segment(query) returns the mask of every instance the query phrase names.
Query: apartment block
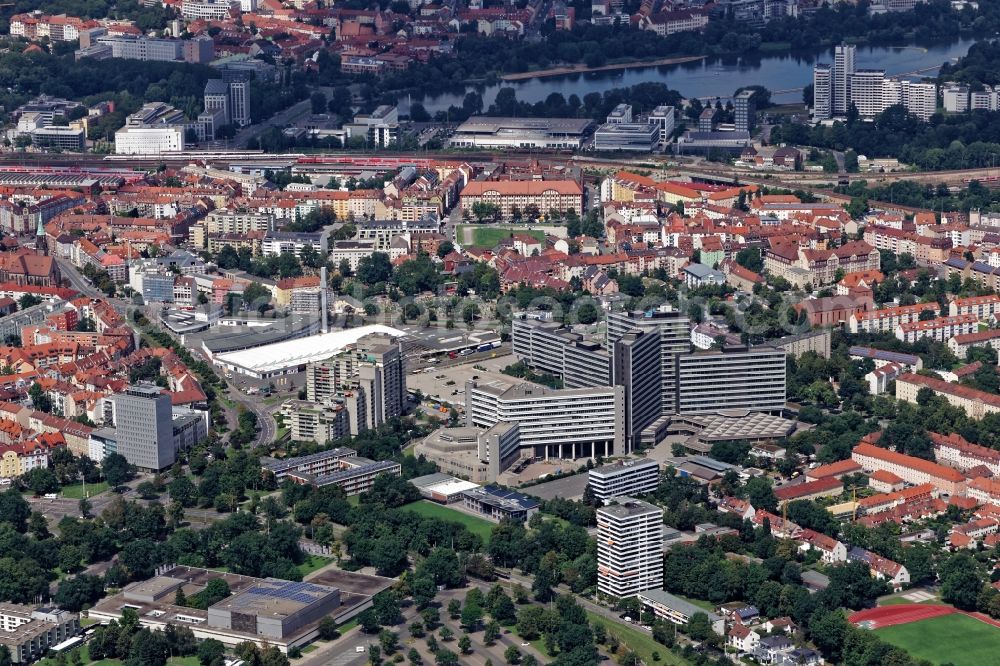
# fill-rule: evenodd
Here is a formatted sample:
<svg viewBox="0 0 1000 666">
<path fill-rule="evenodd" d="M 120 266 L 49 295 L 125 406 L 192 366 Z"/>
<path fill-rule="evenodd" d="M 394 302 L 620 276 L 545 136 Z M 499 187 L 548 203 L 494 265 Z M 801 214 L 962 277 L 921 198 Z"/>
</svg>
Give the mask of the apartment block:
<svg viewBox="0 0 1000 666">
<path fill-rule="evenodd" d="M 79 618 L 77 614 L 47 606 L 34 608 L 26 605 L 5 603 L 0 605 L 0 646 L 6 647 L 10 654 L 10 659 L 13 664 L 28 664 L 44 657 L 51 648 L 72 638 L 80 632 Z"/>
<path fill-rule="evenodd" d="M 690 318 L 676 310 L 646 310 L 648 311 L 609 312 L 606 321 L 606 346 L 613 352 L 615 342 L 631 330 L 638 330 L 654 332 L 658 334 L 660 342 L 660 352 L 659 356 L 661 385 L 660 394 L 663 415 L 676 413 L 677 403 L 677 357 L 692 351 Z"/>
<path fill-rule="evenodd" d="M 289 401 L 288 408 L 282 410 L 287 424 L 290 429 L 290 436 L 293 441 L 312 441 L 320 444 L 324 444 L 351 436 L 351 423 L 346 405 L 341 404 L 323 405 L 302 401 Z"/>
<path fill-rule="evenodd" d="M 654 491 L 659 484 L 660 477 L 659 470 L 659 465 L 656 461 L 648 459 L 627 459 L 615 463 L 594 468 L 588 471 L 588 485 L 595 497 L 603 501 L 620 496 L 637 496 Z"/>
<path fill-rule="evenodd" d="M 963 410 L 970 418 L 979 419 L 988 414 L 1000 412 L 1000 396 L 957 384 L 950 383 L 936 378 L 908 373 L 896 378 L 896 399 L 916 403 L 919 391 L 924 388 L 931 390 L 934 394 L 944 397 L 950 404 Z"/>
<path fill-rule="evenodd" d="M 921 313 L 927 311 L 937 314 L 940 308 L 936 301 L 911 305 L 855 312 L 848 321 L 849 329 L 851 333 L 863 332 L 868 333 L 895 333 L 896 328 L 900 325 L 918 321 Z"/>
<path fill-rule="evenodd" d="M 579 183 L 574 180 L 553 180 L 547 181 L 519 180 L 507 181 L 470 181 L 460 194 L 460 203 L 463 213 L 470 216 L 474 214 L 473 207 L 483 203 L 495 205 L 504 219 L 511 219 L 515 208 L 525 212 L 531 206 L 544 213 L 553 210 L 563 213 L 570 210 L 581 216 L 583 215 L 583 192 Z"/>
<path fill-rule="evenodd" d="M 813 105 L 813 119 L 818 120 L 825 120 L 833 117 L 833 69 L 830 64 L 819 63 L 814 66 L 813 75 L 814 98 Z"/>
<path fill-rule="evenodd" d="M 955 433 L 946 435 L 930 432 L 929 435 L 932 441 L 935 457 L 938 462 L 961 471 L 966 471 L 979 466 L 985 466 L 996 476 L 1000 476 L 1000 451 L 969 442 L 959 434 Z"/>
<path fill-rule="evenodd" d="M 658 507 L 631 497 L 610 497 L 608 504 L 597 511 L 598 575 L 598 592 L 616 598 L 630 597 L 647 590 L 663 588 L 663 511 Z"/>
<path fill-rule="evenodd" d="M 375 461 L 356 455 L 356 451 L 346 448 L 337 448 L 310 455 L 280 460 L 265 458 L 261 460 L 263 469 L 272 472 L 279 483 L 286 479 L 298 484 L 304 484 L 320 487 L 335 485 L 342 489 L 347 496 L 356 495 L 370 490 L 378 477 L 384 475 L 401 476 L 401 465 L 394 461 Z"/>
<path fill-rule="evenodd" d="M 346 403 L 354 414 L 351 420 L 352 435 L 367 429 L 373 429 L 389 420 L 402 414 L 406 401 L 405 363 L 400 343 L 387 335 L 375 333 L 360 337 L 351 347 L 325 361 L 309 363 L 306 371 L 307 400 L 314 403 Z M 359 388 L 365 400 L 360 401 L 356 395 Z"/>
<path fill-rule="evenodd" d="M 931 484 L 941 492 L 951 495 L 964 495 L 966 478 L 957 470 L 920 458 L 903 454 L 868 443 L 863 442 L 852 449 L 852 459 L 863 467 L 866 473 L 870 473 L 879 470 L 890 472 L 912 485 Z"/>
<path fill-rule="evenodd" d="M 786 363 L 784 351 L 774 347 L 762 345 L 695 352 L 679 356 L 677 365 L 678 395 L 676 414 L 709 413 L 729 409 L 742 409 L 779 414 L 786 406 Z"/>
<path fill-rule="evenodd" d="M 855 71 L 856 49 L 854 45 L 841 44 L 835 47 L 833 78 L 833 115 L 845 115 L 850 105 L 852 77 Z"/>
<path fill-rule="evenodd" d="M 930 338 L 937 341 L 946 342 L 954 336 L 974 333 L 978 330 L 979 318 L 974 314 L 958 315 L 898 324 L 894 335 L 904 342 L 913 343 L 922 338 Z"/>
<path fill-rule="evenodd" d="M 608 386 L 612 383 L 611 379 L 610 356 L 599 342 L 589 340 L 560 323 L 543 321 L 524 315 L 515 314 L 512 318 L 511 340 L 513 354 L 521 361 L 539 371 L 554 374 L 562 378 L 564 387 L 573 388 Z"/>
<path fill-rule="evenodd" d="M 983 296 L 977 296 L 962 298 L 956 298 L 949 305 L 949 315 L 953 316 L 964 315 L 975 315 L 979 321 L 988 322 L 1000 312 L 1000 296 L 994 294 Z"/>
</svg>

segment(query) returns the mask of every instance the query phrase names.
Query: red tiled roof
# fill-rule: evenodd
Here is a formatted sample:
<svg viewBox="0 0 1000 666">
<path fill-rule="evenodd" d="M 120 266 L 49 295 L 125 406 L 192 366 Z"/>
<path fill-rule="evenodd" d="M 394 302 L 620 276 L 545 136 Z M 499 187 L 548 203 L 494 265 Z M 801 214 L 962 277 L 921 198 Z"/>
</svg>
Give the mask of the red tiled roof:
<svg viewBox="0 0 1000 666">
<path fill-rule="evenodd" d="M 955 470 L 933 462 L 866 443 L 861 443 L 854 447 L 852 454 L 875 459 L 916 470 L 937 478 L 955 482 L 964 481 L 965 477 Z"/>
</svg>

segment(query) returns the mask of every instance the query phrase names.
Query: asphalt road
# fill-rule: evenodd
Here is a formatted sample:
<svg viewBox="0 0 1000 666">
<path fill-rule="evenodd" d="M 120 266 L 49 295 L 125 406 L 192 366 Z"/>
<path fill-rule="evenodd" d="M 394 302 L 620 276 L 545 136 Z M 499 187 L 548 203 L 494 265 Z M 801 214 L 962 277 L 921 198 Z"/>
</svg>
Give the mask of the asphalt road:
<svg viewBox="0 0 1000 666">
<path fill-rule="evenodd" d="M 272 127 L 282 128 L 301 116 L 311 112 L 311 100 L 308 98 L 277 113 L 272 117 L 261 123 L 250 125 L 237 132 L 232 142 L 237 149 L 244 148 L 249 140 L 258 136 L 265 130 Z"/>
</svg>

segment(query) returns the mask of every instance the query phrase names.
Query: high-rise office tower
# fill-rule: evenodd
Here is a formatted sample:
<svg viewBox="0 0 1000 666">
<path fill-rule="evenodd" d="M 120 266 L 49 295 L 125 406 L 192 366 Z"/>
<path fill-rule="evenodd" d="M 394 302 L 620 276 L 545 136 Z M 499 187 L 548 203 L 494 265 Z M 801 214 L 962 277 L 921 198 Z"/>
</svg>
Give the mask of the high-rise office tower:
<svg viewBox="0 0 1000 666">
<path fill-rule="evenodd" d="M 851 78 L 855 71 L 856 49 L 854 45 L 841 44 L 835 47 L 833 94 L 833 110 L 835 115 L 841 115 L 846 114 L 850 104 L 851 96 Z"/>
<path fill-rule="evenodd" d="M 626 333 L 633 329 L 655 331 L 659 332 L 660 342 L 661 389 L 660 394 L 663 414 L 667 415 L 676 413 L 677 388 L 676 377 L 676 360 L 679 355 L 689 353 L 692 348 L 690 319 L 678 311 L 664 309 L 658 310 L 608 313 L 606 338 L 609 351 L 613 351 L 614 343 Z"/>
<path fill-rule="evenodd" d="M 813 89 L 814 93 L 813 110 L 813 119 L 818 120 L 823 120 L 831 118 L 833 114 L 833 77 L 831 65 L 823 63 L 814 65 L 813 76 Z"/>
<path fill-rule="evenodd" d="M 619 338 L 613 345 L 612 364 L 613 384 L 624 387 L 626 440 L 630 448 L 640 441 L 643 430 L 660 418 L 663 412 L 660 392 L 662 385 L 662 369 L 660 363 L 660 336 L 657 330 L 633 329 Z"/>
<path fill-rule="evenodd" d="M 750 90 L 744 90 L 734 97 L 734 122 L 736 131 L 742 131 L 753 132 L 756 125 L 756 107 L 753 99 L 754 91 Z"/>
<path fill-rule="evenodd" d="M 249 82 L 246 80 L 233 80 L 229 82 L 229 104 L 231 120 L 232 124 L 241 127 L 249 125 L 251 121 L 249 109 Z"/>
<path fill-rule="evenodd" d="M 145 470 L 157 471 L 170 467 L 177 460 L 174 442 L 171 398 L 156 385 L 143 382 L 128 387 L 124 393 L 113 396 L 118 453 L 122 454 L 130 464 Z"/>
<path fill-rule="evenodd" d="M 760 345 L 702 351 L 678 356 L 678 397 L 677 413 L 684 414 L 711 413 L 726 409 L 758 411 L 779 414 L 786 406 L 786 360 L 784 350 L 768 345 Z"/>
<path fill-rule="evenodd" d="M 617 598 L 629 597 L 649 589 L 663 589 L 663 546 L 662 523 L 663 511 L 654 505 L 629 497 L 615 497 L 608 500 L 608 505 L 597 509 L 598 579 L 598 592 Z"/>
<path fill-rule="evenodd" d="M 229 90 L 227 84 L 221 79 L 209 79 L 206 83 L 204 91 L 204 111 L 211 112 L 221 111 L 227 124 L 232 122 L 230 111 L 229 96 Z"/>
</svg>

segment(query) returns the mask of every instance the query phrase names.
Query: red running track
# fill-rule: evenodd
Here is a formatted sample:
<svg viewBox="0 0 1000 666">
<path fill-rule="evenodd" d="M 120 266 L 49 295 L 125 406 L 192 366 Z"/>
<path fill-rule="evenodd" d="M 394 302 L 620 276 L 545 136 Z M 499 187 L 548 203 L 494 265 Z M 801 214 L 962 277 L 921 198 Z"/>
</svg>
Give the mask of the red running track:
<svg viewBox="0 0 1000 666">
<path fill-rule="evenodd" d="M 862 610 L 851 614 L 848 619 L 855 625 L 864 623 L 870 628 L 875 629 L 890 626 L 910 623 L 960 612 L 952 606 L 933 604 L 902 604 L 885 606 Z"/>
</svg>

